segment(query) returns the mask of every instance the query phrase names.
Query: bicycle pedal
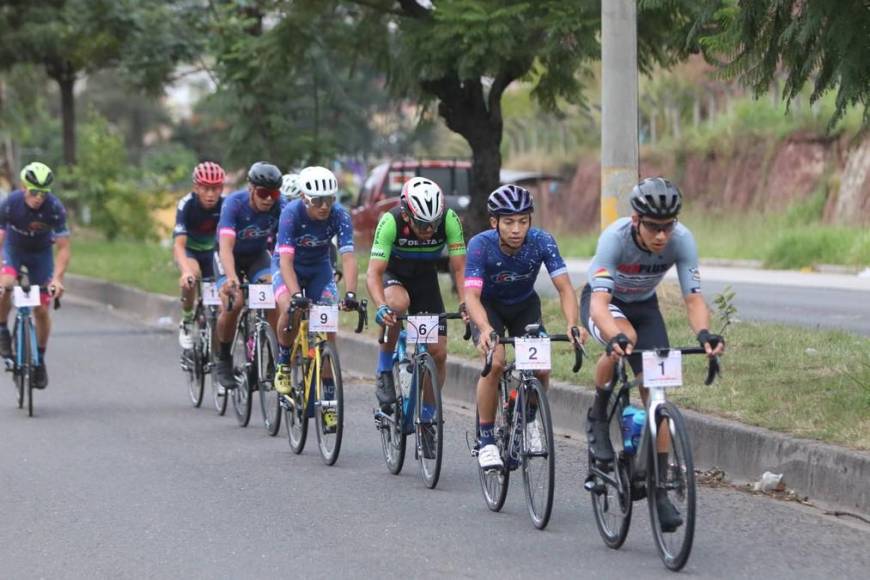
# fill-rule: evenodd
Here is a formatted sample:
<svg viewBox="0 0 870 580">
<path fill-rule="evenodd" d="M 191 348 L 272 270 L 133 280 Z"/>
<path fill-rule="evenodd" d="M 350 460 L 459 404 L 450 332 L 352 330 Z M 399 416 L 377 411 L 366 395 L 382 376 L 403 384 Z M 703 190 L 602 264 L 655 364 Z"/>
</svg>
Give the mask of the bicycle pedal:
<svg viewBox="0 0 870 580">
<path fill-rule="evenodd" d="M 5 370 L 8 371 L 14 371 L 15 366 L 15 362 L 13 359 L 9 358 L 5 358 L 4 360 Z"/>
<path fill-rule="evenodd" d="M 593 493 L 598 495 L 602 494 L 606 492 L 606 485 L 599 480 L 595 478 L 587 478 L 587 480 L 584 484 L 584 489 L 588 492 Z"/>
</svg>

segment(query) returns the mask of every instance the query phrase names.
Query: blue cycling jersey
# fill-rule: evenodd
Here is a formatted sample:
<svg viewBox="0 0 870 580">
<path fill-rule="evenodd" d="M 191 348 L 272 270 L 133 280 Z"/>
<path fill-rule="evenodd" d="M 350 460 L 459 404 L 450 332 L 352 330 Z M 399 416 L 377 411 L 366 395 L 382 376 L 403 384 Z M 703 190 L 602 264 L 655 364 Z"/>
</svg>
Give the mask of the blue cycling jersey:
<svg viewBox="0 0 870 580">
<path fill-rule="evenodd" d="M 269 240 L 274 238 L 276 232 L 281 212 L 286 204 L 285 198 L 280 197 L 268 212 L 260 212 L 251 207 L 250 194 L 246 189 L 229 194 L 224 201 L 218 225 L 218 236 L 226 236 L 235 237 L 234 255 L 242 255 L 249 256 L 269 249 Z"/>
<path fill-rule="evenodd" d="M 489 230 L 476 235 L 468 242 L 465 272 L 465 288 L 481 288 L 481 298 L 507 304 L 515 304 L 527 299 L 534 294 L 534 285 L 542 264 L 546 266 L 551 278 L 567 273 L 566 265 L 560 254 L 556 241 L 550 233 L 536 228 L 531 228 L 522 247 L 514 255 L 507 255 L 500 248 L 497 230 Z"/>
<path fill-rule="evenodd" d="M 25 192 L 21 190 L 15 190 L 0 205 L 0 231 L 5 233 L 5 243 L 12 247 L 29 251 L 41 250 L 50 247 L 54 242 L 56 238 L 69 236 L 69 231 L 67 226 L 65 209 L 61 201 L 51 193 L 47 194 L 41 206 L 37 209 L 33 209 L 25 202 Z"/>
<path fill-rule="evenodd" d="M 277 241 L 277 251 L 272 259 L 278 262 L 278 254 L 294 254 L 294 264 L 307 265 L 322 263 L 330 264 L 330 245 L 333 237 L 338 235 L 338 250 L 340 254 L 353 251 L 353 233 L 350 215 L 341 205 L 334 204 L 326 220 L 317 220 L 310 217 L 302 200 L 298 199 L 287 204 L 281 213 Z"/>
<path fill-rule="evenodd" d="M 176 221 L 173 236 L 187 235 L 185 247 L 195 252 L 209 251 L 214 250 L 216 241 L 215 234 L 221 211 L 223 198 L 219 198 L 215 206 L 209 210 L 203 207 L 195 193 L 191 192 L 184 196 L 177 204 Z"/>
<path fill-rule="evenodd" d="M 657 287 L 669 269 L 675 264 L 683 295 L 701 292 L 700 275 L 698 267 L 698 255 L 695 241 L 690 231 L 678 222 L 669 241 L 661 254 L 654 254 L 641 248 L 638 244 L 631 218 L 619 218 L 600 235 L 596 252 L 588 271 L 588 281 L 593 292 L 601 291 L 608 292 L 623 302 L 639 302 L 654 296 Z"/>
</svg>

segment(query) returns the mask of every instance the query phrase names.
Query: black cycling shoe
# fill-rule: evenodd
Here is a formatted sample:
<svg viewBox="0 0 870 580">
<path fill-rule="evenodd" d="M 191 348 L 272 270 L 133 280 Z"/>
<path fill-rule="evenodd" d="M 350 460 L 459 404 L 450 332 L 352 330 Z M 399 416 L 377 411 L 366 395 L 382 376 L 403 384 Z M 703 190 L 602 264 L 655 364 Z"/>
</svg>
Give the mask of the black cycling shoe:
<svg viewBox="0 0 870 580">
<path fill-rule="evenodd" d="M 0 357 L 5 358 L 12 358 L 11 343 L 11 335 L 8 329 L 0 331 Z"/>
<path fill-rule="evenodd" d="M 33 369 L 32 382 L 34 388 L 39 389 L 43 389 L 47 387 L 48 381 L 47 371 L 45 361 L 41 361 L 43 362 L 38 366 Z"/>
<path fill-rule="evenodd" d="M 593 418 L 590 410 L 587 416 L 587 442 L 590 450 L 595 460 L 601 463 L 611 463 L 614 459 L 614 450 L 610 440 L 609 425 L 607 421 L 601 419 Z"/>
<path fill-rule="evenodd" d="M 421 431 L 421 446 L 423 457 L 430 460 L 435 458 L 435 440 L 436 434 L 434 425 L 428 424 L 430 425 L 423 425 Z"/>
<path fill-rule="evenodd" d="M 660 525 L 663 532 L 668 533 L 673 533 L 684 523 L 680 513 L 670 500 L 667 495 L 666 491 L 662 490 L 656 490 L 656 505 L 658 513 Z"/>
<path fill-rule="evenodd" d="M 233 370 L 231 359 L 218 359 L 215 364 L 215 369 L 217 376 L 218 383 L 223 387 L 228 390 L 237 388 L 237 386 Z"/>
<path fill-rule="evenodd" d="M 378 374 L 376 381 L 376 395 L 379 403 L 383 406 L 388 406 L 396 403 L 395 388 L 392 373 L 393 372 L 387 371 Z"/>
</svg>

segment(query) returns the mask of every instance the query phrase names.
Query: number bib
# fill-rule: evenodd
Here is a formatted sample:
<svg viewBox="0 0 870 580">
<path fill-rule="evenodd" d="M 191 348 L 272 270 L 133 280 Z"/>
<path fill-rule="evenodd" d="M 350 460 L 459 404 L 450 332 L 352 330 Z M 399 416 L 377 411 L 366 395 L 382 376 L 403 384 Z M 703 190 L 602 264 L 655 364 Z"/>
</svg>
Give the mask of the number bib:
<svg viewBox="0 0 870 580">
<path fill-rule="evenodd" d="M 313 305 L 310 310 L 309 325 L 309 329 L 314 332 L 338 332 L 338 305 Z"/>
<path fill-rule="evenodd" d="M 248 296 L 248 307 L 251 309 L 274 309 L 276 304 L 273 289 L 271 284 L 252 284 L 248 286 L 249 293 Z"/>
<path fill-rule="evenodd" d="M 25 293 L 20 286 L 15 286 L 13 293 L 14 304 L 17 308 L 26 307 L 35 307 L 40 305 L 40 288 L 36 285 L 32 285 L 29 293 Z"/>
<path fill-rule="evenodd" d="M 661 357 L 653 352 L 644 352 L 642 356 L 643 370 L 643 382 L 645 387 L 680 387 L 682 384 L 682 353 L 677 350 L 670 350 L 667 356 Z"/>
<path fill-rule="evenodd" d="M 438 316 L 423 315 L 423 316 L 414 315 L 407 318 L 407 332 L 406 339 L 408 343 L 417 343 L 434 344 L 438 343 L 439 337 L 438 332 L 439 320 Z"/>
<path fill-rule="evenodd" d="M 550 339 L 546 337 L 526 338 L 519 337 L 515 339 L 515 352 L 516 356 L 515 365 L 518 370 L 549 370 L 551 366 L 551 360 Z"/>
<path fill-rule="evenodd" d="M 215 284 L 207 282 L 202 282 L 202 294 L 203 304 L 207 306 L 217 306 L 221 304 L 218 287 Z"/>
</svg>

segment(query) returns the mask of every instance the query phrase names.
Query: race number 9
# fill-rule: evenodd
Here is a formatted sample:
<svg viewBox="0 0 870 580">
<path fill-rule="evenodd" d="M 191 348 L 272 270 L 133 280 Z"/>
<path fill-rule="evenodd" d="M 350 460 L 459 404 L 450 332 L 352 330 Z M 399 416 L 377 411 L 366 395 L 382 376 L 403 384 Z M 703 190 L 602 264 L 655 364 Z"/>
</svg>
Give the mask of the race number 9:
<svg viewBox="0 0 870 580">
<path fill-rule="evenodd" d="M 338 332 L 338 305 L 314 305 L 311 307 L 309 324 L 310 330 L 314 332 Z"/>
</svg>

